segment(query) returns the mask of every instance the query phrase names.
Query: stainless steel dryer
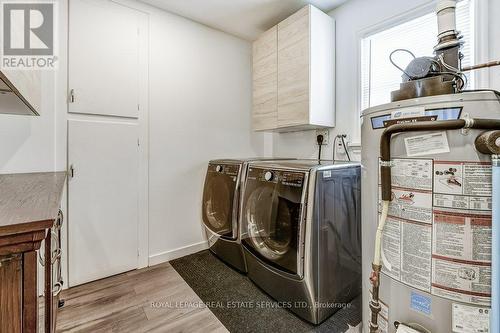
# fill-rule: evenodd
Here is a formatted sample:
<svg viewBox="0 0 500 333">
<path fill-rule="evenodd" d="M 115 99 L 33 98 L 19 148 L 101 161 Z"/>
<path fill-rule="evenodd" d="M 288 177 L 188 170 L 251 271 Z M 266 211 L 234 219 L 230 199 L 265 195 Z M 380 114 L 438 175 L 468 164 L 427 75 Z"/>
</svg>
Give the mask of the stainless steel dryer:
<svg viewBox="0 0 500 333">
<path fill-rule="evenodd" d="M 241 246 L 239 227 L 240 195 L 241 185 L 245 178 L 248 162 L 258 160 L 272 160 L 264 158 L 252 158 L 248 159 L 222 159 L 209 161 L 204 187 L 202 206 L 202 216 L 209 244 L 209 249 L 222 260 L 233 267 L 242 272 L 246 272 L 246 266 Z"/>
<path fill-rule="evenodd" d="M 241 235 L 248 272 L 250 279 L 284 306 L 306 320 L 315 324 L 320 323 L 361 293 L 361 232 L 360 169 L 359 163 L 336 162 L 323 162 L 320 166 L 317 161 L 305 160 L 276 162 L 253 162 L 249 164 L 246 180 L 243 191 L 241 215 L 242 227 Z"/>
</svg>

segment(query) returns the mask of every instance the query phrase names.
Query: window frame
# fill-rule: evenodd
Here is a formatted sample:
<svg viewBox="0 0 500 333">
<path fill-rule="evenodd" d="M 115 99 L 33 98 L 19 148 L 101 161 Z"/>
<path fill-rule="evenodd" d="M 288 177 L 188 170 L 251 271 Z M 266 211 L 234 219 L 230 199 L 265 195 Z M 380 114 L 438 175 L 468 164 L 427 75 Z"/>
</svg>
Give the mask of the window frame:
<svg viewBox="0 0 500 333">
<path fill-rule="evenodd" d="M 394 16 L 383 21 L 365 28 L 358 31 L 356 40 L 357 42 L 356 60 L 357 58 L 356 69 L 357 84 L 356 87 L 356 107 L 360 120 L 359 127 L 361 127 L 362 105 L 362 91 L 361 87 L 362 83 L 362 43 L 363 39 L 369 36 L 407 22 L 430 13 L 435 12 L 435 2 L 433 1 L 412 9 L 399 15 Z M 474 41 L 472 48 L 474 63 L 480 63 L 487 62 L 489 58 L 489 54 L 488 43 L 489 39 L 488 32 L 488 1 L 480 0 L 472 0 L 472 5 L 474 25 L 473 29 Z M 489 76 L 487 70 L 473 72 L 475 82 L 477 87 L 487 87 L 489 83 Z"/>
</svg>

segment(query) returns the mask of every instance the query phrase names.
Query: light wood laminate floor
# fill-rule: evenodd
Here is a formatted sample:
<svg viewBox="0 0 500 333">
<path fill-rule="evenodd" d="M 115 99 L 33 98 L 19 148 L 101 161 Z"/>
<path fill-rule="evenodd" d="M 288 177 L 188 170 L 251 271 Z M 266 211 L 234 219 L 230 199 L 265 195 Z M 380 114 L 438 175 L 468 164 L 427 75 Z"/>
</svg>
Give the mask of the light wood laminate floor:
<svg viewBox="0 0 500 333">
<path fill-rule="evenodd" d="M 201 300 L 174 269 L 169 263 L 155 266 L 122 274 L 68 289 L 62 292 L 62 297 L 66 302 L 63 308 L 59 310 L 57 322 L 58 332 L 201 332 L 228 332 L 214 314 L 201 304 Z"/>
</svg>

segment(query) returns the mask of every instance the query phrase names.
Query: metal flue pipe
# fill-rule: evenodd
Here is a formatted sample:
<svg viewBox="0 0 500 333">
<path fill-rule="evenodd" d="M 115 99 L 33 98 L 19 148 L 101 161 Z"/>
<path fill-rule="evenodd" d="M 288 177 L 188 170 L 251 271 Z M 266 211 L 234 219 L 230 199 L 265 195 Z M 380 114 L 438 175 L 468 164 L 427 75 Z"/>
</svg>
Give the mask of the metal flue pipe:
<svg viewBox="0 0 500 333">
<path fill-rule="evenodd" d="M 437 2 L 436 10 L 438 25 L 438 45 L 435 46 L 434 50 L 437 51 L 453 47 L 460 45 L 459 34 L 456 28 L 456 10 L 457 0 L 441 0 Z"/>
</svg>

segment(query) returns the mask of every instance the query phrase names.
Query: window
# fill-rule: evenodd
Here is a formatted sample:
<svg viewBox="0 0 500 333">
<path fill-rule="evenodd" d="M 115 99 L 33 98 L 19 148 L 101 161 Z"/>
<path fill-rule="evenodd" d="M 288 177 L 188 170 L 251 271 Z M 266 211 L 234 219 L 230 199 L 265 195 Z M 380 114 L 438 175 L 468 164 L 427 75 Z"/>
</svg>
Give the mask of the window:
<svg viewBox="0 0 500 333">
<path fill-rule="evenodd" d="M 390 92 L 399 89 L 402 73 L 389 62 L 389 54 L 396 49 L 407 49 L 414 53 L 416 57 L 433 55 L 433 48 L 437 43 L 437 21 L 435 11 L 385 30 L 364 36 L 361 41 L 361 105 L 362 109 L 390 102 Z M 473 16 L 474 0 L 463 0 L 457 4 L 457 28 L 461 33 L 465 42 L 461 52 L 465 55 L 461 65 L 466 66 L 474 63 L 473 54 L 474 47 L 473 32 L 474 23 Z M 408 53 L 398 52 L 393 55 L 394 62 L 404 69 L 412 58 Z M 473 77 L 469 77 L 467 88 L 472 89 L 474 86 Z"/>
</svg>

